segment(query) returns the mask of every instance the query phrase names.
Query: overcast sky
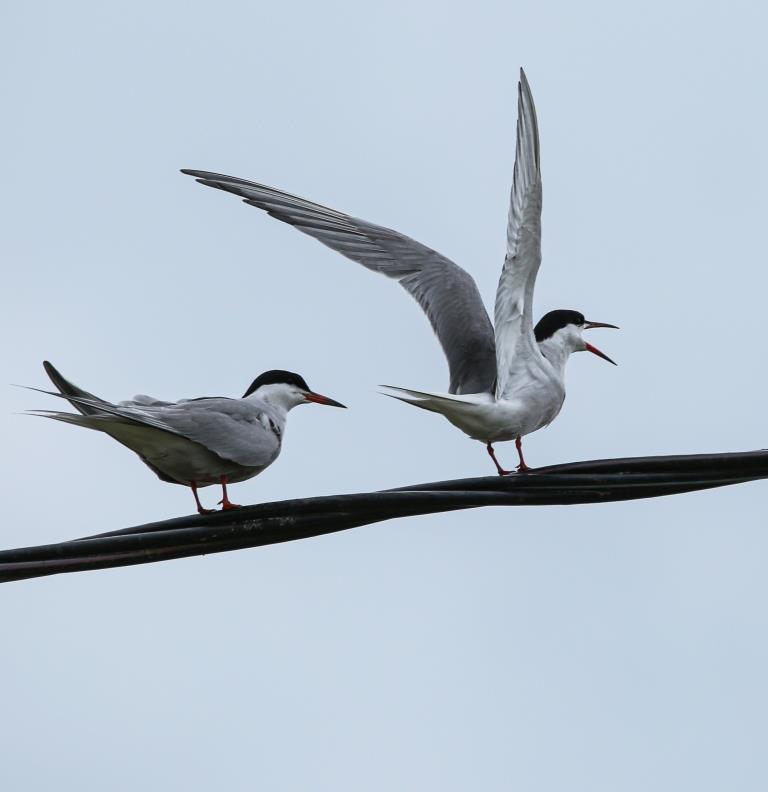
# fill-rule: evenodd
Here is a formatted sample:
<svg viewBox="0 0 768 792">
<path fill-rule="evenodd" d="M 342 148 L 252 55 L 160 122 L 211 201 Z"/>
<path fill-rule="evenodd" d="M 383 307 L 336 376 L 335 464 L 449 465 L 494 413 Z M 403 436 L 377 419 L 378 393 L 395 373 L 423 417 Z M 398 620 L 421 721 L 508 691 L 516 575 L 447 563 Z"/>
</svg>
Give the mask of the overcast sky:
<svg viewBox="0 0 768 792">
<path fill-rule="evenodd" d="M 177 171 L 185 166 L 260 180 L 407 233 L 466 266 L 490 306 L 503 258 L 513 156 L 517 68 L 527 70 L 539 113 L 544 186 L 543 253 L 535 313 L 568 307 L 623 328 L 591 337 L 619 366 L 578 354 L 568 363 L 566 407 L 552 426 L 526 439 L 530 465 L 615 456 L 747 450 L 767 445 L 765 350 L 768 14 L 761 3 L 603 3 L 75 2 L 3 3 L 0 31 L 2 175 L 2 388 L 3 547 L 46 543 L 190 513 L 190 492 L 158 481 L 132 454 L 103 435 L 20 415 L 24 409 L 62 406 L 9 383 L 46 387 L 43 358 L 88 390 L 114 400 L 145 392 L 165 398 L 239 394 L 265 368 L 295 369 L 316 389 L 349 405 L 347 412 L 308 406 L 291 413 L 282 456 L 265 474 L 231 488 L 237 503 L 356 491 L 493 473 L 484 449 L 440 418 L 375 395 L 378 382 L 442 391 L 448 370 L 425 318 L 401 289 L 227 195 L 204 189 Z M 665 499 L 584 507 L 491 509 L 384 523 L 311 540 L 221 555 L 7 584 L 0 589 L 0 786 L 6 790 L 346 790 L 536 791 L 763 790 L 768 786 L 766 483 Z M 514 463 L 513 444 L 497 446 L 502 463 Z"/>
</svg>

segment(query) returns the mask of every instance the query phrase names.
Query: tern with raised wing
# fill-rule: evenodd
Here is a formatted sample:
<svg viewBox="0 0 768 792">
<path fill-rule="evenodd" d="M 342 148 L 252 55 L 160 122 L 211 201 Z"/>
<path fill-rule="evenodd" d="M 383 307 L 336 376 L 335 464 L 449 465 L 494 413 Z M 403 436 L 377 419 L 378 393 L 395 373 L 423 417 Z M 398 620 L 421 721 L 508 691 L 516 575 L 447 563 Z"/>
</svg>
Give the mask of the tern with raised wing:
<svg viewBox="0 0 768 792">
<path fill-rule="evenodd" d="M 564 371 L 571 352 L 588 351 L 612 363 L 611 359 L 583 338 L 584 329 L 616 326 L 587 320 L 579 311 L 557 310 L 546 314 L 534 327 L 532 319 L 534 286 L 541 259 L 541 224 L 542 192 L 538 127 L 533 98 L 523 70 L 518 85 L 518 112 L 516 150 L 507 232 L 507 250 L 495 301 L 495 322 L 491 323 L 473 278 L 464 270 L 439 253 L 398 232 L 353 217 L 271 187 L 220 174 L 186 169 L 182 171 L 206 186 L 229 192 L 364 266 L 395 279 L 417 300 L 429 319 L 448 360 L 450 380 L 447 394 L 386 386 L 388 394 L 407 403 L 440 414 L 472 438 L 484 442 L 500 476 L 508 474 L 496 459 L 493 443 L 515 440 L 519 458 L 518 472 L 528 470 L 522 451 L 522 437 L 550 424 L 560 412 L 565 396 Z"/>
<path fill-rule="evenodd" d="M 344 408 L 339 402 L 312 391 L 300 375 L 284 370 L 269 370 L 254 380 L 241 399 L 221 397 L 199 398 L 170 402 L 143 395 L 115 404 L 106 401 L 76 386 L 63 377 L 53 365 L 45 361 L 44 368 L 59 392 L 41 391 L 66 399 L 80 414 L 35 410 L 34 414 L 103 432 L 135 452 L 162 481 L 190 486 L 199 513 L 210 513 L 200 503 L 197 488 L 220 484 L 223 492 L 222 509 L 238 508 L 228 499 L 227 484 L 240 482 L 258 475 L 276 460 L 281 450 L 288 412 L 298 405 L 309 402 Z"/>
</svg>

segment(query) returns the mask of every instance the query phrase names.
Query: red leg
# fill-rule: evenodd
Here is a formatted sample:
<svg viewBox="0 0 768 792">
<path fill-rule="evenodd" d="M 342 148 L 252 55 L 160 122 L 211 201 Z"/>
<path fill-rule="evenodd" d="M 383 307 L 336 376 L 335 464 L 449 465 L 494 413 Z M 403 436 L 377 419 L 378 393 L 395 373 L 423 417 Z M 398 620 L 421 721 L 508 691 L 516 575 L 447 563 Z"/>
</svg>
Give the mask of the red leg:
<svg viewBox="0 0 768 792">
<path fill-rule="evenodd" d="M 517 468 L 517 472 L 526 472 L 530 470 L 530 469 L 525 462 L 522 451 L 522 441 L 520 437 L 518 437 L 515 442 L 517 451 L 519 456 L 520 463 Z"/>
<path fill-rule="evenodd" d="M 197 485 L 193 482 L 191 482 L 190 485 L 196 503 L 198 514 L 208 514 L 213 513 L 217 510 L 213 509 L 205 509 L 202 505 L 199 499 L 197 491 Z"/>
<path fill-rule="evenodd" d="M 219 502 L 222 506 L 222 511 L 231 509 L 240 508 L 240 504 L 235 504 L 229 501 L 227 491 L 227 475 L 221 475 L 220 480 L 223 492 L 223 499 Z"/>
<path fill-rule="evenodd" d="M 488 452 L 496 467 L 499 476 L 503 476 L 508 475 L 512 473 L 512 471 L 508 471 L 503 469 L 496 458 L 494 450 L 491 443 L 489 442 L 486 447 Z"/>
</svg>

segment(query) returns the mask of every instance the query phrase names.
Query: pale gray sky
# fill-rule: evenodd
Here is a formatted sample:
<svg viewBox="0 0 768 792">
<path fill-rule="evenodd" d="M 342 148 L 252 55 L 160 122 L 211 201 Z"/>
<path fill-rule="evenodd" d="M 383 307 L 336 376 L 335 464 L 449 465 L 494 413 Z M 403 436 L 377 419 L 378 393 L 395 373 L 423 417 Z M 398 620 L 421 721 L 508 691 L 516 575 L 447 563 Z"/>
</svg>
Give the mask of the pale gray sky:
<svg viewBox="0 0 768 792">
<path fill-rule="evenodd" d="M 493 472 L 484 450 L 438 418 L 375 395 L 377 382 L 442 390 L 448 370 L 424 317 L 400 289 L 258 212 L 179 175 L 179 167 L 210 169 L 263 181 L 410 234 L 470 269 L 490 305 L 501 265 L 513 155 L 516 69 L 527 68 L 541 125 L 544 190 L 544 260 L 537 288 L 537 313 L 566 306 L 623 328 L 593 337 L 620 367 L 580 354 L 569 363 L 567 405 L 554 425 L 526 440 L 531 465 L 612 456 L 753 449 L 766 446 L 765 292 L 767 14 L 760 3 L 412 3 L 4 3 L 0 28 L 2 127 L 3 368 L 5 381 L 46 386 L 40 362 L 47 357 L 75 382 L 105 397 L 237 395 L 265 368 L 291 368 L 351 409 L 303 408 L 292 413 L 283 455 L 264 475 L 232 488 L 240 503 L 370 489 Z M 399 521 L 252 551 L 11 584 L 1 587 L 0 787 L 9 790 L 432 790 L 764 790 L 768 784 L 765 483 L 668 499 L 592 507 L 495 509 Z M 159 482 L 129 452 L 100 435 L 18 415 L 26 408 L 58 407 L 43 395 L 2 387 L 3 547 L 45 543 L 190 512 L 189 492 Z M 511 464 L 515 448 L 505 444 L 499 458 Z"/>
</svg>

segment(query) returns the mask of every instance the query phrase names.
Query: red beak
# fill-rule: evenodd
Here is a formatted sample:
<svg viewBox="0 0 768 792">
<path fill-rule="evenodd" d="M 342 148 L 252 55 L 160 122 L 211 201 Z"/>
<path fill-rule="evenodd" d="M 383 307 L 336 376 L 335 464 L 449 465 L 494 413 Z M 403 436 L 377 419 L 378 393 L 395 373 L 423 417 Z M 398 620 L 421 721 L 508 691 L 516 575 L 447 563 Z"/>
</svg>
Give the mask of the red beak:
<svg viewBox="0 0 768 792">
<path fill-rule="evenodd" d="M 337 401 L 323 395 L 309 391 L 305 395 L 305 399 L 306 401 L 320 404 L 328 406 L 332 406 L 342 408 L 346 408 L 346 406 Z"/>
<path fill-rule="evenodd" d="M 614 361 L 601 351 L 592 345 L 586 342 L 585 350 L 590 352 L 603 359 L 613 364 L 613 365 L 617 365 Z"/>
</svg>

